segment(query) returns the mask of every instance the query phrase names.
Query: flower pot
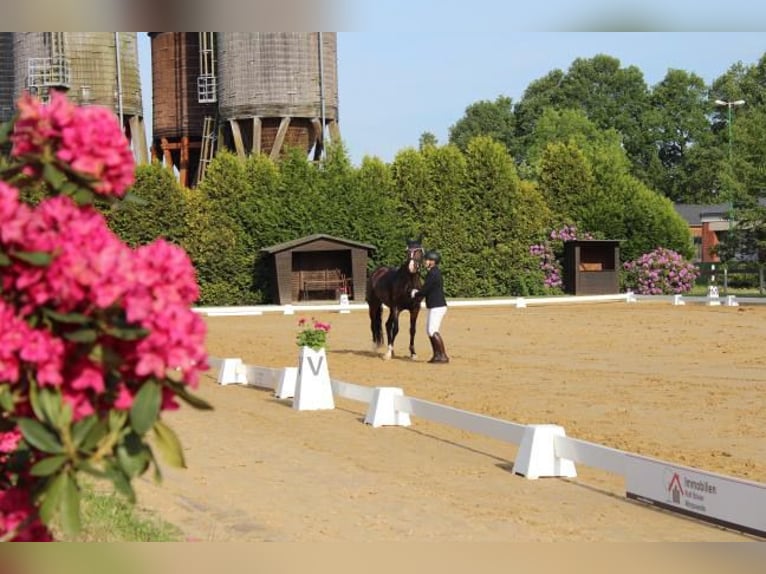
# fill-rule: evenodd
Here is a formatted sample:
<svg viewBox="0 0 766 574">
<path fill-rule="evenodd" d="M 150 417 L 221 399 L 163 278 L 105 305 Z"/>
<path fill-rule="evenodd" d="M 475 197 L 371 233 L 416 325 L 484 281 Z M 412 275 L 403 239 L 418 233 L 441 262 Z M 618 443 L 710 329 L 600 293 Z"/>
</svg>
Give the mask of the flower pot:
<svg viewBox="0 0 766 574">
<path fill-rule="evenodd" d="M 315 410 L 334 409 L 334 402 L 326 355 L 324 347 L 318 350 L 305 346 L 300 349 L 300 356 L 293 408 L 299 410 Z"/>
</svg>

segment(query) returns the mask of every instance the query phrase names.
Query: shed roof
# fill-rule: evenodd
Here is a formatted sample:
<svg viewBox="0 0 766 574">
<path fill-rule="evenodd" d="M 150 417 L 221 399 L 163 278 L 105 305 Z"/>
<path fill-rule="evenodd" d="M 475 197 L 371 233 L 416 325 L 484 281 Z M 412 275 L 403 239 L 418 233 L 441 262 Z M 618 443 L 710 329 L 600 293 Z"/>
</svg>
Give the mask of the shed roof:
<svg viewBox="0 0 766 574">
<path fill-rule="evenodd" d="M 714 217 L 722 219 L 726 219 L 728 215 L 729 207 L 726 203 L 706 205 L 702 204 L 685 204 L 675 203 L 674 207 L 677 213 L 686 220 L 689 225 L 701 225 L 703 218 L 707 219 Z"/>
<path fill-rule="evenodd" d="M 365 249 L 369 251 L 377 250 L 373 245 L 356 241 L 336 237 L 326 234 L 315 234 L 274 245 L 260 249 L 261 251 L 272 254 L 291 249 L 320 240 L 324 240 L 344 245 L 350 248 L 358 248 Z"/>
</svg>

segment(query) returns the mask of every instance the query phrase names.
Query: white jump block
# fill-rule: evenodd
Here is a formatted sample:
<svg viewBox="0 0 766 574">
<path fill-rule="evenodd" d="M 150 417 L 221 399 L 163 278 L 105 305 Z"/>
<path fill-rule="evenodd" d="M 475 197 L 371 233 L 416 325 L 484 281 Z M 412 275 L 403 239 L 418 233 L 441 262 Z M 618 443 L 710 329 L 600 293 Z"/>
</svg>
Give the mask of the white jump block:
<svg viewBox="0 0 766 574">
<path fill-rule="evenodd" d="M 334 402 L 325 349 L 314 350 L 309 347 L 301 347 L 300 360 L 298 369 L 297 380 L 293 402 L 293 408 L 297 410 L 319 410 L 334 409 Z"/>
<path fill-rule="evenodd" d="M 390 387 L 378 387 L 374 389 L 373 398 L 369 404 L 364 423 L 374 427 L 387 426 L 411 426 L 410 414 L 399 411 L 395 408 L 395 397 L 404 395 L 402 388 Z"/>
<path fill-rule="evenodd" d="M 628 303 L 636 303 L 637 299 L 635 295 L 632 291 L 627 291 L 626 296 L 627 294 L 626 301 Z"/>
<path fill-rule="evenodd" d="M 276 398 L 283 399 L 293 398 L 295 395 L 298 371 L 298 367 L 285 367 L 281 375 L 280 380 L 275 392 Z"/>
<path fill-rule="evenodd" d="M 686 304 L 681 294 L 675 294 L 673 300 L 673 305 L 676 306 L 682 306 Z"/>
<path fill-rule="evenodd" d="M 218 373 L 217 381 L 219 385 L 238 384 L 247 384 L 247 380 L 246 367 L 240 358 L 223 358 Z"/>
<path fill-rule="evenodd" d="M 708 287 L 708 292 L 706 305 L 711 306 L 720 306 L 721 304 L 718 287 L 714 285 Z"/>
<path fill-rule="evenodd" d="M 726 298 L 726 302 L 725 305 L 731 307 L 737 307 L 740 305 L 739 304 L 736 300 L 736 296 L 732 295 L 728 295 Z"/>
<path fill-rule="evenodd" d="M 340 308 L 340 314 L 346 314 L 350 313 L 350 306 L 349 297 L 347 293 L 341 293 L 339 302 Z"/>
<path fill-rule="evenodd" d="M 576 469 L 573 461 L 555 456 L 555 436 L 566 436 L 563 427 L 556 425 L 527 425 L 513 467 L 513 472 L 528 479 L 536 479 L 542 477 L 577 477 Z"/>
<path fill-rule="evenodd" d="M 522 297 L 517 297 L 516 302 L 516 308 L 527 308 L 527 304 L 525 299 Z"/>
</svg>

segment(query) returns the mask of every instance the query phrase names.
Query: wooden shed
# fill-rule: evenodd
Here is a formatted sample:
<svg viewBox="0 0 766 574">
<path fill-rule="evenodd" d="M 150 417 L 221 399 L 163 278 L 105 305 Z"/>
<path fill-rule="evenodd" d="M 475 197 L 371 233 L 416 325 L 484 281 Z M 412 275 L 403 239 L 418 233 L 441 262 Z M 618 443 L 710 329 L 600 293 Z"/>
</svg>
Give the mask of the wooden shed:
<svg viewBox="0 0 766 574">
<path fill-rule="evenodd" d="M 619 240 L 577 240 L 564 242 L 564 289 L 566 293 L 574 295 L 584 295 L 615 294 L 619 292 L 619 272 L 620 268 L 619 251 Z"/>
<path fill-rule="evenodd" d="M 313 299 L 337 299 L 344 291 L 351 300 L 364 300 L 368 257 L 375 247 L 365 243 L 334 237 L 324 234 L 315 234 L 262 249 L 262 252 L 272 256 L 269 263 L 273 288 L 273 299 L 275 303 L 282 304 Z"/>
</svg>

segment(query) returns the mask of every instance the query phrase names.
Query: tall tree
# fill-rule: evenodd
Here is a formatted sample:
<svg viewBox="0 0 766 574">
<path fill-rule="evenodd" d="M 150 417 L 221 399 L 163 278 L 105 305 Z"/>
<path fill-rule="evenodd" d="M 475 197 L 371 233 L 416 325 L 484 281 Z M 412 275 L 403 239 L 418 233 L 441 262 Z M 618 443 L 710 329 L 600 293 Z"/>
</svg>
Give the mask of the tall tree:
<svg viewBox="0 0 766 574">
<path fill-rule="evenodd" d="M 583 215 L 580 208 L 586 204 L 587 199 L 591 193 L 594 181 L 590 164 L 581 149 L 573 142 L 564 143 L 560 142 L 551 142 L 546 147 L 540 160 L 539 177 L 539 188 L 560 223 L 568 223 L 567 219 L 575 221 L 582 221 Z"/>
<path fill-rule="evenodd" d="M 449 142 L 457 146 L 462 150 L 466 150 L 471 139 L 478 136 L 488 136 L 504 144 L 507 149 L 511 149 L 514 136 L 514 117 L 511 97 L 500 95 L 494 102 L 486 100 L 475 102 L 466 108 L 464 116 L 449 128 Z"/>
<path fill-rule="evenodd" d="M 697 186 L 692 186 L 688 176 L 690 155 L 693 149 L 703 144 L 710 126 L 708 118 L 710 111 L 707 96 L 707 87 L 703 79 L 695 74 L 680 70 L 671 69 L 659 83 L 653 87 L 650 99 L 651 111 L 645 116 L 646 128 L 651 132 L 656 152 L 655 161 L 647 167 L 647 180 L 655 189 L 674 201 L 692 203 L 704 197 Z"/>
<path fill-rule="evenodd" d="M 438 145 L 438 141 L 436 136 L 432 133 L 427 131 L 422 133 L 419 139 L 419 150 L 422 151 L 428 147 L 434 147 Z"/>
</svg>

